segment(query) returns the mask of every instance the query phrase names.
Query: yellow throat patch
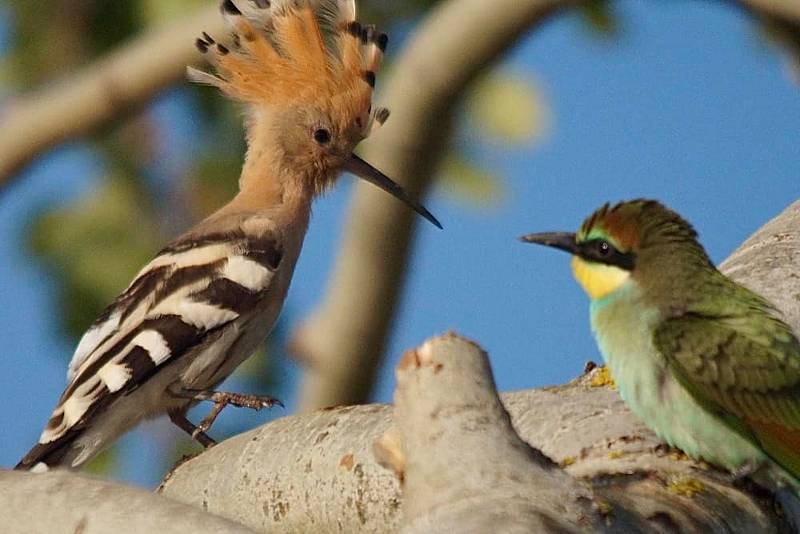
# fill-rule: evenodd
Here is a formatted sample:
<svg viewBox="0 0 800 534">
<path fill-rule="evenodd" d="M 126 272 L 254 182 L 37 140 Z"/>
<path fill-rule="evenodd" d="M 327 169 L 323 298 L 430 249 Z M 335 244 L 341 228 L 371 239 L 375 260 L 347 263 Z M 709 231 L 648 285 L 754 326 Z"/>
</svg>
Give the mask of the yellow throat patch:
<svg viewBox="0 0 800 534">
<path fill-rule="evenodd" d="M 572 264 L 573 275 L 580 284 L 591 299 L 600 299 L 613 292 L 626 282 L 630 277 L 630 272 L 614 266 L 598 263 L 588 262 L 577 256 L 573 256 Z"/>
</svg>

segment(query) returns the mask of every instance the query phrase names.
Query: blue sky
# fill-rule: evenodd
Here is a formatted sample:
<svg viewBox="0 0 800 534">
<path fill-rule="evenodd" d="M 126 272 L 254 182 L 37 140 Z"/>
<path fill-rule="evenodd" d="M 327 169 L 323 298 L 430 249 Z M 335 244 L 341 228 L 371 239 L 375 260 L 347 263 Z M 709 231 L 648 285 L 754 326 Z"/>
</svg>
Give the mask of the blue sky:
<svg viewBox="0 0 800 534">
<path fill-rule="evenodd" d="M 466 207 L 441 190 L 427 204 L 445 225 L 444 232 L 422 223 L 408 282 L 375 399 L 388 403 L 393 387 L 393 367 L 402 353 L 435 333 L 454 329 L 480 342 L 489 351 L 500 390 L 512 390 L 564 382 L 580 373 L 586 360 L 600 358 L 588 328 L 588 302 L 571 277 L 566 255 L 519 243 L 516 236 L 533 231 L 575 229 L 586 215 L 605 202 L 644 196 L 661 199 L 694 223 L 713 260 L 720 262 L 749 234 L 800 196 L 800 89 L 787 77 L 783 57 L 758 39 L 754 25 L 740 13 L 715 2 L 622 2 L 617 4 L 623 31 L 611 41 L 598 40 L 585 32 L 576 16 L 562 16 L 519 43 L 503 64 L 506 69 L 535 79 L 544 93 L 552 118 L 547 134 L 534 145 L 512 149 L 486 145 L 476 132 L 466 132 L 467 145 L 481 165 L 498 170 L 507 192 L 504 202 L 490 211 Z M 59 334 L 54 317 L 57 285 L 24 249 L 23 230 L 36 211 L 78 198 L 96 184 L 98 165 L 80 145 L 72 145 L 38 161 L 15 186 L 0 196 L 0 340 L 2 344 L 0 466 L 12 466 L 36 439 L 64 385 L 65 362 L 74 347 Z M 334 258 L 352 181 L 346 177 L 335 192 L 319 201 L 284 313 L 290 323 L 304 317 L 319 300 Z M 140 449 L 126 462 L 121 477 L 144 485 L 155 482 L 159 445 L 137 433 L 124 441 L 129 450 Z M 281 397 L 293 407 L 297 369 L 290 363 L 281 365 Z M 160 100 L 163 108 L 180 114 L 182 97 L 174 92 Z M 225 413 L 255 426 L 269 415 Z M 188 142 L 179 130 L 175 138 Z"/>
</svg>

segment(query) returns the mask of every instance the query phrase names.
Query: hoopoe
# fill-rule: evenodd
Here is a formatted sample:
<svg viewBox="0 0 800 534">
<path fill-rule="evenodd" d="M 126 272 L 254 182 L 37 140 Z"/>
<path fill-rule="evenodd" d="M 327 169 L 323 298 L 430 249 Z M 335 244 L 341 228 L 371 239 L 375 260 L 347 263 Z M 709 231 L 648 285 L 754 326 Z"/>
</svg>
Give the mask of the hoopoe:
<svg viewBox="0 0 800 534">
<path fill-rule="evenodd" d="M 352 153 L 357 144 L 388 117 L 388 110 L 370 106 L 373 88 L 388 37 L 355 21 L 355 0 L 224 0 L 220 8 L 231 29 L 230 43 L 223 45 L 205 33 L 195 43 L 215 67 L 215 74 L 187 68 L 191 80 L 215 86 L 228 96 L 247 105 L 247 153 L 239 183 L 240 191 L 229 203 L 165 247 L 139 274 L 82 337 L 67 370 L 68 385 L 38 441 L 16 468 L 40 470 L 55 466 L 79 467 L 145 418 L 167 413 L 172 422 L 206 446 L 214 442 L 205 432 L 226 404 L 259 408 L 272 405 L 276 399 L 214 391 L 215 387 L 252 353 L 271 330 L 281 310 L 308 225 L 312 201 L 334 184 L 341 171 L 349 171 L 391 193 L 441 229 L 435 217 L 386 176 Z M 215 403 L 208 416 L 197 427 L 186 418 L 187 409 L 203 400 Z"/>
</svg>

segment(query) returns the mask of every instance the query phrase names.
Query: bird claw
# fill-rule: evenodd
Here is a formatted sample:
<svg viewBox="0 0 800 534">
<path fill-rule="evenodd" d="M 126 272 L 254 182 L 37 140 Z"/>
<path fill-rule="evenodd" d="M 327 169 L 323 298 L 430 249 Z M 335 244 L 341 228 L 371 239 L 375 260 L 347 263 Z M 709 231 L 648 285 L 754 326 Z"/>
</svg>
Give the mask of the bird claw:
<svg viewBox="0 0 800 534">
<path fill-rule="evenodd" d="M 284 404 L 279 399 L 269 396 L 265 396 L 213 391 L 197 391 L 193 392 L 182 391 L 179 396 L 197 401 L 209 401 L 213 403 L 213 407 L 202 421 L 196 426 L 187 420 L 184 412 L 170 412 L 170 417 L 173 422 L 206 448 L 214 446 L 217 442 L 205 433 L 210 429 L 217 417 L 227 405 L 252 409 L 258 411 L 264 408 L 270 408 L 277 405 L 283 408 Z"/>
<path fill-rule="evenodd" d="M 214 405 L 206 417 L 197 426 L 197 430 L 203 434 L 209 430 L 219 414 L 228 404 L 236 407 L 249 408 L 258 411 L 264 408 L 269 408 L 276 405 L 284 407 L 283 403 L 279 399 L 269 396 L 264 396 L 234 393 L 230 392 L 200 392 L 195 397 L 196 400 L 206 400 L 214 403 Z"/>
<path fill-rule="evenodd" d="M 213 401 L 216 403 L 229 404 L 238 407 L 243 407 L 253 409 L 257 411 L 266 408 L 270 408 L 276 405 L 284 408 L 283 404 L 279 399 L 269 396 L 252 395 L 223 392 L 215 392 Z"/>
<path fill-rule="evenodd" d="M 763 461 L 748 460 L 737 468 L 731 471 L 732 482 L 735 483 L 741 482 L 747 478 L 751 478 L 769 466 L 767 461 Z"/>
</svg>

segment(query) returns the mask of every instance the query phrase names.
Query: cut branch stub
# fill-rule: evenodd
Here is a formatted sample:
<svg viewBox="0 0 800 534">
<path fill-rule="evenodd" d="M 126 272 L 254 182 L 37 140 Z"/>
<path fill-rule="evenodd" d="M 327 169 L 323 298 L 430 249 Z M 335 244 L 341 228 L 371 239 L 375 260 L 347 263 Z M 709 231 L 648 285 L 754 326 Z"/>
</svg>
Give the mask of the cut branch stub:
<svg viewBox="0 0 800 534">
<path fill-rule="evenodd" d="M 591 506 L 591 489 L 567 474 L 541 452 L 531 447 L 517 435 L 496 391 L 487 356 L 477 345 L 451 333 L 428 341 L 417 350 L 407 352 L 398 367 L 394 417 L 404 459 L 403 512 L 403 532 L 518 532 L 577 531 L 600 526 L 600 516 Z"/>
</svg>

